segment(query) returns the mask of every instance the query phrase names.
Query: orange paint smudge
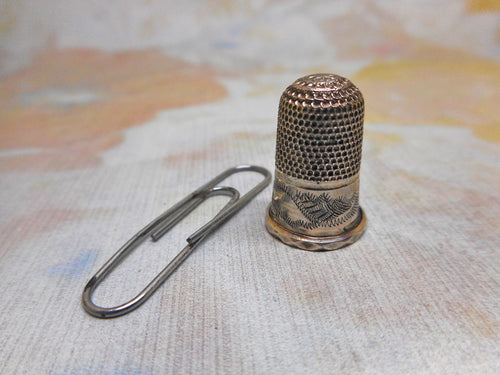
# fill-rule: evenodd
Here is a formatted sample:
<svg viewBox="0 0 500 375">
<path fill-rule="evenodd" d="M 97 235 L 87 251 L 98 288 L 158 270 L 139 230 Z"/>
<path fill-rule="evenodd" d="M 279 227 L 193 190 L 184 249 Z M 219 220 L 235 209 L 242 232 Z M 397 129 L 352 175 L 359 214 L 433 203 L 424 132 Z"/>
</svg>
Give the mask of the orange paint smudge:
<svg viewBox="0 0 500 375">
<path fill-rule="evenodd" d="M 6 242 L 8 237 L 13 237 L 17 241 L 21 241 L 35 237 L 41 233 L 52 231 L 64 224 L 70 222 L 79 221 L 82 217 L 82 212 L 78 210 L 68 209 L 61 209 L 49 207 L 13 218 L 7 224 L 1 231 L 6 234 Z"/>
<path fill-rule="evenodd" d="M 405 31 L 405 26 L 400 19 L 391 15 L 374 3 L 372 2 L 362 2 L 359 7 L 353 7 L 347 14 L 342 17 L 335 16 L 327 18 L 321 22 L 320 26 L 325 35 L 335 47 L 339 57 L 350 59 L 362 59 L 367 58 L 382 57 L 386 58 L 414 54 L 419 47 L 409 35 Z M 370 15 L 370 19 L 364 16 L 365 13 Z"/>
<path fill-rule="evenodd" d="M 98 164 L 98 153 L 121 142 L 119 132 L 129 127 L 143 123 L 160 110 L 207 103 L 227 96 L 225 88 L 216 82 L 213 71 L 192 65 L 151 50 L 115 53 L 81 49 L 45 51 L 35 58 L 29 67 L 5 79 L 0 87 L 0 148 L 8 150 L 31 148 L 43 149 L 39 155 L 26 155 L 3 158 L 0 162 L 1 170 L 33 168 L 66 169 Z"/>
<path fill-rule="evenodd" d="M 319 25 L 325 36 L 335 48 L 339 57 L 347 59 L 404 59 L 427 58 L 436 60 L 440 58 L 444 52 L 449 57 L 453 56 L 458 59 L 468 56 L 468 53 L 461 50 L 436 45 L 414 37 L 406 31 L 407 27 L 405 20 L 392 14 L 374 1 L 361 1 L 358 7 L 353 7 L 341 17 L 334 16 L 324 19 Z M 494 3 L 497 8 L 500 4 L 497 0 L 485 1 L 481 7 L 486 8 L 486 3 Z M 469 0 L 472 4 L 475 0 Z M 491 4 L 489 10 L 493 10 Z M 367 13 L 371 17 L 366 17 Z"/>
<path fill-rule="evenodd" d="M 5 171 L 28 170 L 66 170 L 75 168 L 90 167 L 100 164 L 98 154 L 121 143 L 122 137 L 120 133 L 115 133 L 92 140 L 85 140 L 80 142 L 76 142 L 68 146 L 44 149 L 40 152 L 21 155 L 9 156 L 0 157 L 0 170 Z"/>
</svg>

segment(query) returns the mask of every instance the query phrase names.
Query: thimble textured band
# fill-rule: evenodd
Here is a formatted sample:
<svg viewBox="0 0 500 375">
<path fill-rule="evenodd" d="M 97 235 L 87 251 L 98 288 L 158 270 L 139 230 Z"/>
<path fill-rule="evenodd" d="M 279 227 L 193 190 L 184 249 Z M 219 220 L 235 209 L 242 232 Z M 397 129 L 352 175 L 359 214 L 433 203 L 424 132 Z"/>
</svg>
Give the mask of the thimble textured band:
<svg viewBox="0 0 500 375">
<path fill-rule="evenodd" d="M 315 189 L 305 188 L 291 184 L 282 173 L 277 170 L 274 185 L 273 199 L 269 208 L 269 216 L 284 228 L 292 232 L 313 236 L 327 236 L 338 235 L 344 231 L 344 227 L 357 220 L 359 214 L 359 178 L 347 185 L 333 189 Z"/>
<path fill-rule="evenodd" d="M 276 149 L 276 169 L 291 177 L 319 183 L 324 182 L 339 181 L 339 184 L 345 184 L 344 180 L 359 174 L 363 131 L 364 102 L 360 91 L 347 79 L 334 74 L 317 74 L 300 78 L 285 90 L 281 97 L 278 115 L 278 125 Z"/>
<path fill-rule="evenodd" d="M 278 125 L 276 149 L 276 171 L 272 201 L 269 207 L 266 223 L 268 231 L 282 241 L 293 246 L 310 250 L 332 250 L 356 241 L 362 234 L 367 220 L 359 206 L 359 175 L 361 160 L 364 108 L 364 103 L 362 95 L 358 88 L 345 78 L 332 74 L 316 74 L 300 78 L 287 88 L 281 96 L 278 117 Z"/>
</svg>

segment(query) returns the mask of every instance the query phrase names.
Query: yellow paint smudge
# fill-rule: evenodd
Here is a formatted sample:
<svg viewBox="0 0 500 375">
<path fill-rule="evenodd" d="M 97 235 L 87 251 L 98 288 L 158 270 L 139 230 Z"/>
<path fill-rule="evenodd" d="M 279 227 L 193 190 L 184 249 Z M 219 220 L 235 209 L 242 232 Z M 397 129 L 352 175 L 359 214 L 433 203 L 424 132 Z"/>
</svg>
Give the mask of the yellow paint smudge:
<svg viewBox="0 0 500 375">
<path fill-rule="evenodd" d="M 465 51 L 436 45 L 413 37 L 406 32 L 402 20 L 395 17 L 373 2 L 362 2 L 359 9 L 354 7 L 345 17 L 330 17 L 321 22 L 321 27 L 326 36 L 336 48 L 338 56 L 349 59 L 374 59 L 378 60 L 351 78 L 365 95 L 367 121 L 378 123 L 431 124 L 442 124 L 472 127 L 475 135 L 489 141 L 500 142 L 499 135 L 500 115 L 500 63 L 473 55 Z M 492 9 L 491 2 L 481 1 L 473 6 Z M 360 9 L 365 13 L 370 13 L 370 19 L 359 16 Z"/>
<path fill-rule="evenodd" d="M 500 2 L 497 0 L 467 0 L 467 7 L 468 11 L 472 13 L 483 12 L 496 12 L 500 11 Z"/>
<path fill-rule="evenodd" d="M 432 59 L 426 58 L 406 59 L 388 62 L 378 62 L 362 70 L 352 78 L 364 94 L 366 105 L 366 118 L 368 122 L 406 124 L 438 124 L 470 127 L 476 136 L 492 142 L 500 142 L 500 75 L 500 63 L 470 55 L 457 59 L 454 53 L 448 55 L 442 51 L 440 55 Z"/>
<path fill-rule="evenodd" d="M 395 145 L 399 144 L 404 142 L 404 138 L 401 135 L 397 134 L 383 133 L 371 131 L 364 131 L 364 135 L 368 141 L 372 142 L 375 145 L 381 148 L 389 147 Z"/>
</svg>

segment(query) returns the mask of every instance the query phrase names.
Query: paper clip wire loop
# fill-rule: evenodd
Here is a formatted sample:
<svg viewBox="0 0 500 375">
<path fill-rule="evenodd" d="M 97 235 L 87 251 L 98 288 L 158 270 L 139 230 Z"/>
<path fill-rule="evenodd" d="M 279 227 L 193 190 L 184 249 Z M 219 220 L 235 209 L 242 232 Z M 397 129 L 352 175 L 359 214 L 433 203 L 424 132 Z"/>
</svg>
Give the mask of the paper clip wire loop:
<svg viewBox="0 0 500 375">
<path fill-rule="evenodd" d="M 272 175 L 267 169 L 258 166 L 242 165 L 226 170 L 170 208 L 141 230 L 128 241 L 107 261 L 89 281 L 83 290 L 82 299 L 82 305 L 89 314 L 101 318 L 111 318 L 126 314 L 137 308 L 149 298 L 169 277 L 207 236 L 242 208 L 256 195 L 270 183 Z M 185 217 L 207 198 L 216 195 L 225 195 L 231 197 L 230 201 L 221 209 L 217 215 L 198 230 L 187 238 L 187 245 L 137 296 L 125 303 L 114 307 L 106 308 L 98 306 L 92 301 L 92 294 L 105 277 L 129 254 L 149 237 L 154 241 L 158 240 L 181 220 Z M 248 171 L 256 172 L 263 175 L 264 179 L 241 198 L 238 191 L 232 187 L 216 186 L 219 182 L 236 173 Z"/>
</svg>

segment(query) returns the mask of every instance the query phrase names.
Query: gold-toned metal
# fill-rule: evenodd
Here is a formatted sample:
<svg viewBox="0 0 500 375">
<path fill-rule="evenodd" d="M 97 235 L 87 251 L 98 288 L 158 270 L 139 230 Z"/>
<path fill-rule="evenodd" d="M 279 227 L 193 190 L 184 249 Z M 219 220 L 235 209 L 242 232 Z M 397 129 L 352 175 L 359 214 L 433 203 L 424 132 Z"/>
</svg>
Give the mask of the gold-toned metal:
<svg viewBox="0 0 500 375">
<path fill-rule="evenodd" d="M 332 74 L 315 74 L 300 78 L 287 88 L 281 96 L 279 108 L 276 150 L 276 169 L 272 201 L 268 209 L 266 220 L 266 229 L 274 236 L 286 244 L 303 249 L 312 251 L 337 249 L 353 243 L 361 237 L 366 227 L 366 217 L 359 205 L 359 175 L 361 159 L 364 113 L 364 102 L 361 92 L 346 78 Z"/>
</svg>

